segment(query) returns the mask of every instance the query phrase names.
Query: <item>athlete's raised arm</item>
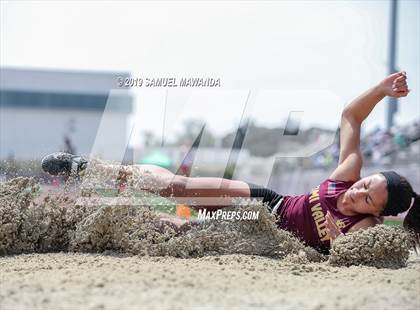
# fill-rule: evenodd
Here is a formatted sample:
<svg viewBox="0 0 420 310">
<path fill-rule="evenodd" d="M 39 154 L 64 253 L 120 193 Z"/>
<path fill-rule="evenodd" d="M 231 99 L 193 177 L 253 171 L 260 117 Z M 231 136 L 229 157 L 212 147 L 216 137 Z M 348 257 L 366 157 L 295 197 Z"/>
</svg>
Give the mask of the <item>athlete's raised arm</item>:
<svg viewBox="0 0 420 310">
<path fill-rule="evenodd" d="M 405 72 L 399 72 L 388 76 L 377 85 L 368 90 L 358 97 L 345 107 L 341 117 L 340 136 L 340 153 L 338 166 L 329 178 L 344 181 L 355 181 L 360 179 L 360 172 L 363 161 L 360 146 L 360 130 L 362 122 L 366 119 L 377 103 L 381 101 L 386 96 L 397 97 L 405 97 L 409 92 L 407 85 L 407 77 Z"/>
</svg>

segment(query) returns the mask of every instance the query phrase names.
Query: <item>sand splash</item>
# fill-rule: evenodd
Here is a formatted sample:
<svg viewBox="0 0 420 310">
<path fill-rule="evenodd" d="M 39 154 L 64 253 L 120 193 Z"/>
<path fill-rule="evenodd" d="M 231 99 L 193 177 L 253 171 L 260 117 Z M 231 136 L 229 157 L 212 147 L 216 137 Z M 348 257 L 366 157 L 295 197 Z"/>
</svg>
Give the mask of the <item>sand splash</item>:
<svg viewBox="0 0 420 310">
<path fill-rule="evenodd" d="M 250 201 L 248 205 L 238 207 L 248 210 L 260 210 L 259 221 L 209 221 L 193 228 L 181 236 L 168 225 L 162 225 L 159 215 L 150 207 L 144 205 L 141 200 L 127 197 L 117 197 L 112 199 L 112 205 L 103 203 L 101 198 L 91 196 L 84 200 L 75 199 L 65 195 L 55 195 L 39 196 L 39 187 L 33 179 L 17 178 L 10 181 L 0 184 L 0 216 L 1 220 L 0 233 L 0 253 L 5 254 L 58 251 L 93 252 L 113 251 L 123 253 L 145 255 L 166 255 L 178 257 L 197 257 L 214 254 L 230 254 L 235 253 L 282 257 L 295 254 L 310 261 L 320 261 L 323 257 L 313 249 L 306 247 L 290 234 L 277 229 L 271 216 L 258 201 Z"/>
<path fill-rule="evenodd" d="M 100 252 L 109 251 L 131 255 L 170 256 L 187 258 L 224 254 L 238 254 L 259 255 L 280 258 L 296 263 L 319 262 L 327 258 L 313 249 L 306 246 L 288 232 L 278 229 L 272 216 L 259 201 L 239 201 L 235 209 L 259 211 L 259 219 L 255 221 L 235 221 L 219 220 L 205 222 L 180 235 L 170 226 L 161 223 L 159 213 L 155 211 L 146 198 L 136 198 L 129 195 L 130 189 L 119 196 L 106 199 L 94 191 L 95 187 L 115 188 L 115 177 L 106 174 L 99 177 L 90 174 L 79 189 L 58 194 L 42 193 L 39 186 L 33 179 L 20 177 L 0 184 L 0 255 L 21 253 L 69 251 L 80 252 Z M 335 265 L 363 264 L 381 267 L 402 267 L 408 258 L 409 241 L 405 233 L 390 227 L 380 227 L 348 235 L 336 241 L 329 262 Z M 137 176 L 135 184 L 136 188 L 145 186 Z M 152 175 L 148 174 L 147 182 L 158 183 Z"/>
</svg>

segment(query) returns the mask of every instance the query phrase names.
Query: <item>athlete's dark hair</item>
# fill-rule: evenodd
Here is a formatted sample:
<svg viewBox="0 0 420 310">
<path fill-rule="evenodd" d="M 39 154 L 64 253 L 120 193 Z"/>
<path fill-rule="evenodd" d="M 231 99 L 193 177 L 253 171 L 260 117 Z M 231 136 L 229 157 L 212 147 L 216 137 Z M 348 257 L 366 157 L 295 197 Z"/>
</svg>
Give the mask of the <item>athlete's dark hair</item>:
<svg viewBox="0 0 420 310">
<path fill-rule="evenodd" d="M 413 235 L 416 246 L 419 246 L 420 226 L 420 197 L 413 189 L 411 185 L 406 178 L 393 171 L 381 172 L 385 177 L 387 181 L 388 196 L 388 200 L 382 213 L 384 215 L 397 215 L 408 210 L 403 223 L 404 228 L 409 231 Z"/>
<path fill-rule="evenodd" d="M 406 216 L 405 217 L 404 222 L 403 224 L 405 228 L 417 234 L 420 234 L 420 195 L 415 192 L 413 192 L 413 196 L 414 200 L 413 206 L 410 208 Z"/>
<path fill-rule="evenodd" d="M 388 196 L 387 201 L 381 215 L 388 216 L 395 216 L 408 210 L 412 206 L 413 202 L 413 196 L 414 192 L 412 187 L 406 178 L 400 175 L 394 171 L 383 171 L 385 172 L 380 172 L 385 178 L 387 182 L 387 186 Z"/>
<path fill-rule="evenodd" d="M 415 192 L 413 192 L 414 200 L 415 198 L 414 203 L 410 209 L 405 217 L 403 224 L 404 228 L 408 230 L 411 234 L 414 248 L 417 254 L 419 254 L 420 252 L 420 195 Z"/>
</svg>

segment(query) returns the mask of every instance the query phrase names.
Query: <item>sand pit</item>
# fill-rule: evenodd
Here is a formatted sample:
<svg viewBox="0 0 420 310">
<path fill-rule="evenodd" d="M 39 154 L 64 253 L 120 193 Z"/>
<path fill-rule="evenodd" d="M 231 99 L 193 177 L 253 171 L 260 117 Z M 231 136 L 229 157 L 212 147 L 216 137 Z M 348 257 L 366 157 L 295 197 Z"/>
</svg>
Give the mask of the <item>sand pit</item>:
<svg viewBox="0 0 420 310">
<path fill-rule="evenodd" d="M 142 257 L 138 256 L 120 257 L 98 254 L 88 254 L 58 253 L 56 254 L 36 254 L 8 256 L 0 258 L 1 279 L 0 304 L 2 309 L 201 309 L 381 309 L 419 309 L 420 301 L 420 261 L 412 256 L 408 261 L 407 267 L 398 269 L 379 269 L 364 266 L 334 267 L 324 263 L 297 264 L 275 259 L 246 255 L 230 255 L 183 259 L 170 257 Z"/>
<path fill-rule="evenodd" d="M 137 181 L 132 183 L 124 195 L 105 199 L 94 190 L 99 183 L 95 178 L 89 178 L 80 189 L 53 194 L 42 193 L 34 180 L 26 178 L 17 178 L 0 184 L 0 253 L 1 281 L 0 304 L 3 309 L 70 309 L 209 308 L 274 308 L 293 309 L 300 308 L 317 309 L 328 308 L 343 309 L 364 308 L 415 309 L 419 307 L 420 285 L 420 263 L 418 258 L 409 255 L 409 238 L 401 229 L 379 226 L 367 231 L 348 235 L 338 240 L 329 258 L 304 245 L 290 234 L 276 228 L 274 219 L 260 203 L 255 201 L 241 202 L 239 208 L 261 211 L 258 221 L 209 221 L 183 234 L 178 234 L 170 226 L 162 225 L 159 214 L 144 200 L 131 196 L 130 191 L 144 186 Z M 102 178 L 101 187 L 115 188 L 113 178 Z M 371 266 L 388 268 L 379 269 Z"/>
</svg>

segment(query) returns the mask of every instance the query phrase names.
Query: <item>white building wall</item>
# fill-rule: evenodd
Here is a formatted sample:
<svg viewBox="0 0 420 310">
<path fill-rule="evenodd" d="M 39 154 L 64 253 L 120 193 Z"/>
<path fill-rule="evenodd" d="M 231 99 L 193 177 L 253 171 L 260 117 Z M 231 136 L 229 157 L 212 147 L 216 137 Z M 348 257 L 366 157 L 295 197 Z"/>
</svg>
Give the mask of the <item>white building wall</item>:
<svg viewBox="0 0 420 310">
<path fill-rule="evenodd" d="M 34 160 L 42 158 L 45 155 L 52 152 L 63 150 L 64 146 L 64 136 L 67 135 L 70 139 L 77 153 L 82 154 L 90 154 L 103 113 L 100 111 L 92 110 L 53 109 L 0 107 L 0 159 L 4 159 L 11 155 L 18 160 Z M 107 159 L 120 160 L 121 147 L 125 147 L 127 128 L 127 119 L 130 114 L 117 112 L 107 113 L 107 120 L 112 120 L 112 128 L 102 127 L 101 137 L 106 135 L 107 139 L 100 139 L 100 144 L 98 146 L 101 151 L 101 157 Z M 70 133 L 70 123 L 73 122 L 74 131 Z"/>
</svg>

